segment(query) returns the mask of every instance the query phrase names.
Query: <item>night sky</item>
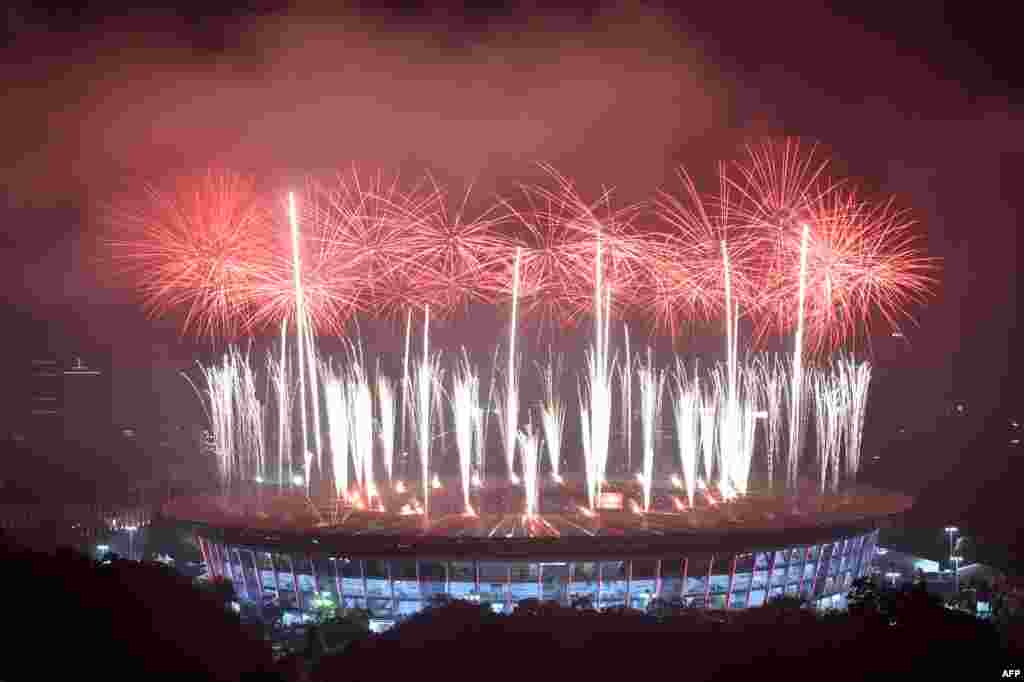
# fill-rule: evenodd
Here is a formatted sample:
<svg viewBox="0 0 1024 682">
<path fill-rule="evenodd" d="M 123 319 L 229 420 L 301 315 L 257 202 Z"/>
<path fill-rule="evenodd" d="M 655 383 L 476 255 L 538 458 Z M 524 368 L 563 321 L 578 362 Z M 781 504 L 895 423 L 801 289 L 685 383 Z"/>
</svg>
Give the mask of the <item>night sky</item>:
<svg viewBox="0 0 1024 682">
<path fill-rule="evenodd" d="M 0 258 L 6 356 L 15 367 L 45 343 L 56 353 L 106 354 L 114 359 L 114 421 L 127 425 L 195 418 L 197 408 L 176 373 L 193 362 L 197 349 L 178 336 L 174 320 L 148 322 L 130 293 L 116 285 L 102 259 L 102 206 L 125 192 L 215 163 L 254 173 L 276 188 L 304 172 L 356 166 L 415 175 L 426 169 L 458 187 L 473 181 L 481 198 L 539 178 L 535 162 L 548 161 L 590 190 L 611 184 L 623 201 L 651 198 L 658 188 L 676 189 L 672 172 L 680 163 L 699 177 L 712 178 L 715 161 L 735 157 L 744 141 L 788 134 L 823 143 L 838 174 L 849 176 L 874 197 L 892 196 L 916 218 L 930 254 L 942 258 L 941 286 L 901 341 L 880 333 L 874 340 L 875 377 L 864 454 L 882 456 L 869 473 L 870 479 L 919 494 L 925 520 L 962 522 L 995 543 L 1013 537 L 1018 523 L 1007 517 L 1023 470 L 1024 447 L 1008 447 L 1008 420 L 1024 421 L 1017 332 L 1017 214 L 1024 188 L 1024 133 L 1020 81 L 1012 55 L 1011 14 L 946 14 L 937 6 L 900 16 L 892 7 L 833 15 L 806 2 L 752 7 L 744 3 L 685 16 L 656 10 L 548 14 L 500 11 L 368 11 L 330 19 L 278 8 L 204 16 L 192 10 L 111 17 L 99 12 L 8 10 L 1 96 L 5 122 L 0 138 L 4 195 Z M 968 405 L 967 418 L 944 419 L 957 400 Z"/>
</svg>

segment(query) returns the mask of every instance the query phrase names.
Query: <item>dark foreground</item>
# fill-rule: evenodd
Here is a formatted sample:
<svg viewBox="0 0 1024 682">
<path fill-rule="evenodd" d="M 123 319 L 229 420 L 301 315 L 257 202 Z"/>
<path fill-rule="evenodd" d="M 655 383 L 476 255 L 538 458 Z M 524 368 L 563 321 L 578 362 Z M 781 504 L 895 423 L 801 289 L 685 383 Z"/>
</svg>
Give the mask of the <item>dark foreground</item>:
<svg viewBox="0 0 1024 682">
<path fill-rule="evenodd" d="M 274 614 L 235 614 L 230 584 L 203 589 L 164 566 L 120 561 L 99 563 L 68 551 L 53 556 L 29 552 L 6 540 L 2 550 L 10 597 L 5 669 L 22 671 L 35 680 L 99 675 L 143 679 L 169 675 L 192 680 L 281 679 L 351 680 L 508 679 L 510 674 L 525 680 L 599 674 L 601 679 L 627 674 L 630 678 L 739 679 L 788 679 L 857 680 L 873 677 L 914 679 L 941 669 L 943 679 L 997 679 L 1004 668 L 1021 668 L 1021 613 L 1002 614 L 999 628 L 962 613 L 948 610 L 922 590 L 882 591 L 867 581 L 855 584 L 849 613 L 818 614 L 787 600 L 747 611 L 716 615 L 656 601 L 647 613 L 628 611 L 596 613 L 580 602 L 572 608 L 525 601 L 512 616 L 493 615 L 485 605 L 462 602 L 439 603 L 382 635 L 370 635 L 358 613 L 324 614 L 324 624 L 310 629 L 302 652 L 275 663 L 269 642 Z"/>
</svg>

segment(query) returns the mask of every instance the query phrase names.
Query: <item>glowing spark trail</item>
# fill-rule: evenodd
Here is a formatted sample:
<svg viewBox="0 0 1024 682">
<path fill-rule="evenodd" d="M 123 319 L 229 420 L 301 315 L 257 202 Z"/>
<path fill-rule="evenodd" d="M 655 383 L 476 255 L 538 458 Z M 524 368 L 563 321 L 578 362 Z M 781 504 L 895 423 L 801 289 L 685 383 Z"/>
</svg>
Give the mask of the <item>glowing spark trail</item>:
<svg viewBox="0 0 1024 682">
<path fill-rule="evenodd" d="M 379 437 L 381 446 L 381 453 L 389 486 L 393 483 L 394 465 L 394 454 L 396 430 L 396 397 L 393 383 L 388 377 L 383 375 L 378 362 L 377 375 L 377 391 L 380 419 Z"/>
<path fill-rule="evenodd" d="M 539 452 L 540 448 L 539 435 L 534 432 L 532 424 L 528 424 L 525 431 L 519 433 L 518 437 L 521 454 L 526 505 L 525 513 L 528 518 L 536 516 L 539 511 Z"/>
<path fill-rule="evenodd" d="M 400 453 L 403 459 L 407 457 L 406 442 L 406 431 L 405 427 L 407 414 L 410 410 L 410 402 L 409 363 L 412 317 L 412 309 L 407 312 L 405 340 L 405 349 L 403 359 L 402 394 L 402 402 L 400 415 Z M 404 471 L 403 476 L 407 475 L 408 471 Z"/>
<path fill-rule="evenodd" d="M 767 420 L 766 437 L 766 451 L 767 471 L 769 486 L 773 485 L 775 468 L 781 443 L 782 418 L 783 402 L 785 386 L 785 374 L 783 365 L 776 359 L 770 360 L 765 358 L 758 365 L 761 375 L 761 385 L 763 389 L 766 403 Z"/>
<path fill-rule="evenodd" d="M 453 387 L 451 399 L 451 405 L 457 452 L 459 461 L 464 505 L 464 509 L 468 514 L 473 511 L 470 495 L 472 476 L 474 433 L 474 424 L 478 420 L 479 402 L 479 380 L 470 363 L 468 357 L 465 353 L 453 379 Z"/>
<path fill-rule="evenodd" d="M 521 257 L 521 248 L 517 248 L 514 266 L 513 281 L 512 316 L 510 325 L 509 352 L 505 391 L 503 396 L 504 408 L 501 421 L 501 426 L 504 439 L 507 473 L 510 481 L 514 483 L 518 482 L 514 467 L 514 461 L 518 428 L 519 404 L 519 383 L 518 364 L 516 354 L 516 326 L 518 310 L 520 280 L 519 273 Z"/>
<path fill-rule="evenodd" d="M 350 450 L 354 462 L 357 479 L 364 501 L 368 504 L 376 494 L 376 486 L 374 480 L 373 460 L 374 428 L 372 391 L 362 360 L 361 354 L 353 350 L 347 381 L 348 404 L 350 411 L 350 424 L 349 428 Z"/>
<path fill-rule="evenodd" d="M 610 304 L 610 291 L 603 288 L 601 242 L 599 238 L 595 261 L 596 285 L 594 297 L 595 318 L 595 340 L 586 354 L 587 368 L 584 385 L 580 387 L 581 421 L 588 499 L 590 511 L 595 511 L 607 470 L 611 416 L 611 375 L 615 369 L 609 357 L 607 317 Z"/>
<path fill-rule="evenodd" d="M 643 511 L 650 512 L 651 494 L 654 477 L 654 467 L 660 421 L 662 396 L 664 384 L 664 373 L 654 367 L 652 354 L 649 348 L 647 364 L 639 368 L 640 403 L 641 427 L 643 454 L 643 471 L 642 476 L 643 498 Z"/>
<path fill-rule="evenodd" d="M 563 437 L 565 421 L 565 407 L 557 393 L 560 375 L 560 363 L 550 359 L 543 376 L 545 395 L 542 407 L 541 419 L 544 437 L 553 479 L 557 482 L 561 482 L 562 478 L 560 473 L 561 447 Z"/>
<path fill-rule="evenodd" d="M 439 397 L 438 391 L 439 375 L 438 360 L 429 355 L 429 331 L 430 309 L 426 306 L 425 312 L 423 339 L 423 353 L 421 361 L 415 369 L 415 401 L 413 405 L 414 422 L 416 431 L 416 440 L 420 462 L 421 484 L 421 491 L 423 495 L 423 507 L 425 516 L 429 516 L 429 498 L 431 486 L 430 465 L 432 438 L 432 419 Z"/>
<path fill-rule="evenodd" d="M 294 192 L 289 192 L 288 201 L 289 222 L 291 230 L 293 276 L 295 295 L 295 311 L 294 315 L 297 331 L 297 364 L 296 373 L 299 384 L 299 397 L 303 456 L 306 463 L 306 477 L 305 481 L 308 495 L 310 485 L 308 454 L 309 450 L 308 427 L 306 405 L 306 398 L 304 356 L 305 346 L 303 342 L 306 323 L 304 312 L 301 278 L 301 264 L 299 248 L 299 231 Z"/>
<path fill-rule="evenodd" d="M 846 425 L 846 455 L 847 475 L 851 481 L 856 479 L 860 466 L 861 447 L 869 385 L 871 377 L 871 366 L 866 362 L 857 363 L 851 356 L 840 359 L 839 368 L 844 388 L 847 392 L 846 403 L 848 411 Z"/>
<path fill-rule="evenodd" d="M 714 393 L 700 389 L 700 384 L 695 380 L 695 388 L 698 392 L 699 399 L 698 406 L 700 414 L 700 435 L 702 454 L 704 483 L 710 485 L 712 478 L 715 454 L 717 423 L 716 414 L 718 410 L 718 399 Z"/>
<path fill-rule="evenodd" d="M 843 419 L 845 410 L 844 397 L 839 378 L 826 368 L 812 373 L 810 384 L 816 398 L 814 402 L 817 434 L 818 468 L 820 493 L 824 493 L 830 471 L 832 475 L 833 487 L 837 486 L 838 464 L 842 439 L 844 434 Z"/>
<path fill-rule="evenodd" d="M 677 362 L 675 377 L 675 409 L 674 413 L 677 432 L 677 447 L 689 505 L 692 509 L 694 502 L 693 497 L 696 486 L 699 430 L 701 406 L 699 385 L 695 377 L 693 383 L 688 379 L 682 362 Z"/>
<path fill-rule="evenodd" d="M 804 387 L 803 370 L 803 312 L 806 289 L 807 252 L 809 232 L 809 225 L 803 224 L 800 257 L 798 309 L 798 321 L 795 339 L 792 382 L 790 394 L 789 448 L 787 466 L 787 473 L 790 487 L 795 489 L 798 465 L 803 447 L 804 425 L 805 414 L 803 404 Z"/>
<path fill-rule="evenodd" d="M 623 364 L 620 369 L 621 389 L 623 408 L 621 412 L 623 437 L 625 438 L 627 461 L 627 472 L 632 471 L 631 457 L 632 451 L 632 380 L 632 364 L 630 350 L 630 341 L 628 325 L 624 323 L 625 356 Z"/>
<path fill-rule="evenodd" d="M 292 469 L 291 446 L 292 427 L 290 415 L 291 399 L 288 382 L 286 353 L 287 347 L 287 317 L 281 322 L 280 353 L 280 359 L 276 363 L 268 353 L 268 375 L 272 378 L 278 409 L 278 453 L 279 457 L 278 472 L 279 488 L 283 489 L 287 485 L 291 485 Z"/>
<path fill-rule="evenodd" d="M 350 420 L 351 416 L 347 388 L 344 378 L 329 365 L 325 363 L 323 370 L 325 381 L 324 391 L 325 395 L 327 428 L 329 445 L 332 459 L 332 470 L 335 494 L 338 501 L 343 501 L 348 493 L 349 479 Z"/>
</svg>

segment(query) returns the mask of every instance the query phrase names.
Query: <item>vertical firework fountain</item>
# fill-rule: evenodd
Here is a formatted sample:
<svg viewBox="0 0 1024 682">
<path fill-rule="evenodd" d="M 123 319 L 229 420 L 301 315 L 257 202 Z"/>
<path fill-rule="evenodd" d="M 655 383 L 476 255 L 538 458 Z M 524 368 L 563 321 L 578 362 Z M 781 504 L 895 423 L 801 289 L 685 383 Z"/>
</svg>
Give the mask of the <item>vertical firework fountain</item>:
<svg viewBox="0 0 1024 682">
<path fill-rule="evenodd" d="M 610 291 L 603 286 L 602 259 L 602 244 L 599 237 L 595 263 L 596 278 L 595 297 L 595 339 L 586 355 L 587 367 L 585 382 L 580 388 L 580 413 L 588 499 L 590 511 L 595 511 L 606 474 L 608 456 L 611 418 L 611 376 L 615 367 L 609 356 L 607 317 L 610 309 Z"/>
<path fill-rule="evenodd" d="M 626 452 L 626 472 L 632 471 L 632 388 L 633 381 L 632 374 L 633 367 L 630 349 L 630 339 L 628 326 L 625 322 L 623 326 L 624 336 L 624 347 L 625 355 L 623 363 L 620 369 L 620 388 L 622 399 L 622 409 L 621 413 L 622 423 L 622 431 Z"/>
<path fill-rule="evenodd" d="M 648 357 L 646 365 L 642 365 L 639 370 L 641 432 L 643 459 L 643 469 L 641 476 L 643 495 L 643 512 L 650 512 L 652 488 L 654 480 L 654 468 L 661 412 L 661 405 L 664 382 L 664 372 L 654 367 L 651 350 L 648 348 Z"/>
<path fill-rule="evenodd" d="M 863 431 L 866 413 L 868 391 L 871 375 L 871 366 L 866 362 L 856 362 L 852 357 L 848 356 L 840 360 L 840 371 L 842 378 L 842 384 L 846 390 L 846 402 L 848 410 L 846 440 L 846 463 L 847 475 L 851 480 L 855 478 L 860 466 L 860 457 Z"/>
<path fill-rule="evenodd" d="M 288 382 L 286 349 L 287 345 L 287 317 L 281 323 L 280 352 L 280 359 L 275 361 L 272 355 L 268 355 L 267 369 L 273 385 L 278 409 L 278 477 L 279 489 L 283 490 L 286 485 L 291 485 L 292 479 L 291 440 L 292 435 L 290 415 L 291 400 L 290 387 Z"/>
<path fill-rule="evenodd" d="M 307 327 L 304 309 L 304 302 L 301 278 L 301 264 L 298 219 L 294 191 L 288 194 L 288 210 L 292 250 L 292 264 L 295 302 L 294 307 L 294 317 L 297 335 L 297 357 L 296 375 L 298 382 L 301 428 L 302 455 L 304 460 L 304 481 L 308 496 L 310 488 L 310 458 L 306 456 L 309 451 L 308 424 L 307 417 L 304 357 L 306 346 L 304 340 Z M 313 411 L 318 408 L 314 404 Z"/>
<path fill-rule="evenodd" d="M 500 422 L 504 443 L 507 473 L 509 480 L 514 483 L 518 483 L 514 465 L 519 413 L 519 384 L 518 359 L 516 355 L 516 331 L 520 286 L 520 277 L 521 249 L 517 247 L 513 273 L 512 312 L 509 337 L 509 350 L 505 390 L 503 396 L 503 406 Z"/>
<path fill-rule="evenodd" d="M 431 357 L 429 350 L 429 326 L 430 312 L 428 306 L 425 310 L 422 359 L 415 369 L 414 386 L 415 399 L 412 406 L 417 447 L 420 462 L 421 488 L 424 514 L 429 516 L 429 493 L 431 482 L 430 475 L 432 438 L 432 417 L 438 403 L 439 365 L 437 357 Z"/>
<path fill-rule="evenodd" d="M 331 454 L 331 463 L 336 499 L 339 504 L 344 501 L 348 493 L 349 480 L 350 416 L 349 398 L 346 383 L 341 373 L 334 370 L 329 362 L 324 362 L 321 372 L 325 379 L 324 393 L 325 399 L 328 443 Z"/>
<path fill-rule="evenodd" d="M 689 506 L 693 509 L 697 472 L 697 460 L 699 452 L 699 427 L 701 419 L 701 404 L 699 383 L 695 374 L 693 382 L 687 378 L 687 374 L 682 362 L 677 362 L 675 378 L 675 408 L 674 413 L 676 428 L 678 454 Z"/>
<path fill-rule="evenodd" d="M 789 448 L 787 462 L 787 476 L 790 488 L 795 490 L 797 483 L 797 471 L 802 450 L 805 427 L 805 412 L 803 400 L 805 390 L 803 372 L 804 307 L 806 292 L 807 257 L 809 234 L 809 226 L 803 223 L 800 254 L 797 322 L 792 371 L 792 381 L 790 391 L 790 401 Z"/>
<path fill-rule="evenodd" d="M 350 411 L 349 426 L 350 450 L 362 499 L 368 507 L 377 493 L 374 478 L 373 456 L 374 450 L 374 428 L 372 392 L 361 355 L 353 349 L 352 358 L 347 375 L 348 406 Z"/>
<path fill-rule="evenodd" d="M 525 494 L 525 515 L 531 518 L 539 514 L 539 461 L 540 443 L 539 434 L 535 433 L 531 422 L 526 428 L 517 435 L 521 452 L 520 456 L 522 464 L 524 490 Z"/>
<path fill-rule="evenodd" d="M 541 422 L 553 480 L 557 483 L 562 483 L 562 478 L 560 471 L 561 447 L 563 436 L 565 420 L 565 408 L 557 392 L 560 375 L 560 364 L 549 357 L 549 362 L 543 373 L 545 395 L 541 413 Z"/>
<path fill-rule="evenodd" d="M 393 382 L 382 373 L 379 361 L 377 367 L 377 394 L 380 418 L 379 425 L 379 437 L 385 473 L 389 487 L 393 485 L 394 471 L 394 454 L 396 430 L 396 396 Z"/>
<path fill-rule="evenodd" d="M 767 474 L 769 487 L 773 486 L 775 468 L 781 443 L 781 437 L 784 384 L 784 368 L 777 358 L 770 359 L 763 358 L 758 364 L 765 401 L 767 423 L 766 430 L 766 452 Z"/>
<path fill-rule="evenodd" d="M 457 452 L 458 456 L 465 513 L 470 514 L 474 513 L 470 495 L 473 472 L 475 426 L 479 419 L 479 380 L 470 363 L 468 356 L 464 353 L 461 363 L 453 376 L 453 385 L 451 399 L 451 405 Z"/>
</svg>

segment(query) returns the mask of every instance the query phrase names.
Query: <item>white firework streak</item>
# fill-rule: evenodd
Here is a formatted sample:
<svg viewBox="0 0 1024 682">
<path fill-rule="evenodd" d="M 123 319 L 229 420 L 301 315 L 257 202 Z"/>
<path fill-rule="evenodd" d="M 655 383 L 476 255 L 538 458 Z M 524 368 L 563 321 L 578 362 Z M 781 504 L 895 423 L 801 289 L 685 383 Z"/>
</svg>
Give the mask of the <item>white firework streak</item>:
<svg viewBox="0 0 1024 682">
<path fill-rule="evenodd" d="M 717 422 L 716 415 L 718 408 L 716 394 L 710 391 L 702 389 L 699 380 L 695 378 L 695 388 L 699 397 L 700 425 L 700 438 L 702 454 L 704 481 L 706 485 L 711 486 L 716 446 L 716 432 Z"/>
<path fill-rule="evenodd" d="M 470 494 L 474 453 L 473 449 L 475 425 L 478 421 L 479 399 L 479 379 L 464 352 L 462 360 L 453 377 L 451 405 L 457 452 L 460 466 L 461 481 L 464 500 L 464 508 L 467 513 L 472 511 Z"/>
<path fill-rule="evenodd" d="M 206 384 L 205 392 L 196 391 L 199 396 L 210 421 L 214 452 L 217 459 L 217 469 L 223 491 L 227 493 L 235 476 L 235 442 L 233 386 L 235 370 L 230 351 L 224 355 L 220 365 L 214 365 L 209 368 L 200 367 Z"/>
<path fill-rule="evenodd" d="M 324 364 L 321 369 L 325 379 L 324 391 L 325 395 L 328 441 L 332 459 L 332 470 L 336 495 L 339 500 L 344 500 L 348 492 L 349 481 L 350 419 L 350 411 L 346 381 L 328 365 Z"/>
<path fill-rule="evenodd" d="M 288 384 L 286 351 L 287 347 L 287 318 L 282 323 L 280 343 L 280 361 L 275 361 L 272 355 L 268 354 L 268 375 L 271 379 L 275 394 L 278 411 L 278 454 L 279 460 L 278 469 L 279 487 L 283 489 L 287 485 L 291 484 L 292 469 L 291 448 L 291 397 Z"/>
<path fill-rule="evenodd" d="M 508 364 L 506 378 L 506 387 L 502 396 L 504 405 L 503 411 L 501 415 L 500 426 L 503 434 L 507 473 L 510 481 L 517 482 L 514 465 L 519 412 L 519 365 L 516 353 L 516 327 L 518 308 L 521 248 L 517 248 L 514 266 L 513 283 L 513 304 L 510 331 Z"/>
<path fill-rule="evenodd" d="M 404 458 L 406 455 L 406 433 L 408 426 L 407 417 L 410 411 L 410 407 L 411 385 L 409 379 L 409 362 L 412 318 L 412 310 L 410 309 L 407 314 L 406 334 L 405 343 L 405 350 L 403 358 L 403 370 L 401 390 L 401 411 L 399 417 L 400 421 L 399 430 L 399 451 Z M 407 472 L 403 472 L 402 476 L 407 475 Z"/>
<path fill-rule="evenodd" d="M 790 487 L 795 489 L 797 482 L 797 470 L 802 453 L 806 422 L 806 408 L 804 399 L 806 391 L 803 364 L 803 353 L 804 306 L 806 294 L 806 279 L 809 226 L 804 224 L 802 228 L 799 274 L 798 312 L 793 361 L 791 387 L 789 392 L 790 412 L 788 467 L 787 473 Z"/>
<path fill-rule="evenodd" d="M 736 482 L 742 427 L 738 399 L 732 396 L 729 388 L 731 369 L 728 365 L 717 365 L 712 373 L 712 382 L 716 394 L 720 396 L 717 425 L 719 468 L 719 488 L 736 489 Z"/>
<path fill-rule="evenodd" d="M 844 396 L 836 377 L 829 371 L 824 369 L 811 372 L 811 382 L 815 398 L 814 403 L 817 433 L 819 484 L 820 493 L 824 493 L 831 469 L 834 489 L 836 485 L 835 477 L 838 471 L 838 460 L 844 432 L 843 426 Z"/>
<path fill-rule="evenodd" d="M 379 425 L 379 438 L 381 446 L 381 453 L 389 486 L 393 481 L 394 467 L 394 454 L 396 435 L 396 398 L 394 385 L 391 379 L 382 374 L 378 362 L 377 377 L 377 394 L 380 418 Z"/>
<path fill-rule="evenodd" d="M 855 480 L 859 471 L 863 430 L 865 421 L 868 392 L 871 376 L 871 365 L 866 362 L 857 363 L 853 358 L 848 356 L 840 361 L 840 369 L 844 378 L 843 382 L 847 395 L 848 414 L 846 424 L 846 461 L 847 475 L 851 480 Z"/>
<path fill-rule="evenodd" d="M 660 426 L 662 397 L 664 385 L 664 372 L 654 368 L 652 354 L 649 348 L 647 365 L 639 367 L 640 406 L 643 455 L 643 472 L 642 477 L 643 499 L 643 508 L 645 512 L 650 511 L 651 498 L 658 433 Z"/>
<path fill-rule="evenodd" d="M 690 507 L 692 508 L 697 474 L 697 461 L 699 449 L 699 430 L 701 403 L 696 376 L 692 383 L 687 377 L 685 368 L 682 362 L 677 362 L 675 377 L 675 399 L 674 412 L 676 428 L 678 455 L 683 473 L 685 489 Z"/>
<path fill-rule="evenodd" d="M 623 405 L 621 414 L 622 424 L 622 434 L 625 442 L 627 459 L 627 472 L 632 471 L 631 459 L 632 449 L 632 369 L 633 369 L 630 350 L 630 338 L 627 324 L 623 322 L 625 346 L 625 355 L 624 362 L 620 370 L 620 389 Z"/>
<path fill-rule="evenodd" d="M 485 480 L 486 452 L 487 437 L 489 433 L 488 428 L 489 419 L 492 413 L 498 414 L 500 419 L 498 404 L 499 400 L 495 396 L 498 373 L 497 366 L 500 347 L 496 344 L 492 360 L 488 394 L 481 415 L 481 421 L 478 425 L 478 430 L 480 437 L 478 441 L 478 464 L 481 486 Z"/>
<path fill-rule="evenodd" d="M 541 412 L 541 421 L 546 448 L 553 478 L 557 481 L 561 481 L 560 468 L 561 450 L 565 421 L 565 406 L 558 395 L 557 388 L 561 374 L 560 363 L 549 358 L 549 362 L 543 373 L 545 397 Z"/>
<path fill-rule="evenodd" d="M 806 377 L 795 378 L 796 369 L 791 369 L 793 376 L 786 386 L 786 392 L 789 414 L 789 429 L 797 428 L 799 435 L 789 434 L 789 446 L 787 454 L 787 476 L 788 486 L 792 489 L 796 488 L 803 449 L 803 444 L 807 427 L 808 417 L 811 407 L 807 404 L 806 395 L 813 389 Z M 797 390 L 801 395 L 795 398 L 792 391 Z"/>
<path fill-rule="evenodd" d="M 439 386 L 440 374 L 438 357 L 429 355 L 429 308 L 426 308 L 425 314 L 422 358 L 414 370 L 414 394 L 413 411 L 417 448 L 420 461 L 421 475 L 421 491 L 423 495 L 423 507 L 425 515 L 429 515 L 430 460 L 432 441 L 432 419 L 440 399 Z"/>
<path fill-rule="evenodd" d="M 608 337 L 608 322 L 610 307 L 610 289 L 604 288 L 602 262 L 603 244 L 599 236 L 597 245 L 595 263 L 595 339 L 586 355 L 587 361 L 586 390 L 580 389 L 581 417 L 584 433 L 584 452 L 586 459 L 585 469 L 588 488 L 588 499 L 591 511 L 595 511 L 597 503 L 606 474 L 610 434 L 612 393 L 611 380 L 614 370 L 614 362 L 609 358 Z"/>
<path fill-rule="evenodd" d="M 739 440 L 739 449 L 737 455 L 737 465 L 734 473 L 736 481 L 735 486 L 738 493 L 744 496 L 748 492 L 754 454 L 758 415 L 761 411 L 756 399 L 761 394 L 760 377 L 755 368 L 745 364 L 742 370 L 743 385 L 746 389 L 743 401 L 739 404 L 741 433 Z"/>
<path fill-rule="evenodd" d="M 242 446 L 248 465 L 245 473 L 246 477 L 257 477 L 262 481 L 265 474 L 263 406 L 257 395 L 255 378 L 251 363 L 245 358 L 239 357 L 235 363 L 239 369 L 236 400 L 241 421 L 240 426 Z"/>
<path fill-rule="evenodd" d="M 524 430 L 518 434 L 523 474 L 523 481 L 525 492 L 525 512 L 528 517 L 536 516 L 539 511 L 539 453 L 540 449 L 539 434 L 534 432 L 532 424 L 528 424 Z"/>
<path fill-rule="evenodd" d="M 769 486 L 773 485 L 775 468 L 781 443 L 782 419 L 785 385 L 785 372 L 784 367 L 777 358 L 770 359 L 762 358 L 758 365 L 761 376 L 761 385 L 765 398 L 765 406 L 767 414 L 766 439 L 766 449 L 767 467 Z"/>
<path fill-rule="evenodd" d="M 369 505 L 369 500 L 376 495 L 373 465 L 374 426 L 372 393 L 365 369 L 358 354 L 354 354 L 353 361 L 350 366 L 347 380 L 350 415 L 350 448 L 356 467 L 356 474 L 365 502 Z"/>
<path fill-rule="evenodd" d="M 307 321 L 306 332 L 304 337 L 307 349 L 306 354 L 309 384 L 311 395 L 310 409 L 313 427 L 313 442 L 318 470 L 322 471 L 322 438 L 320 418 L 320 394 L 317 368 L 319 363 L 314 337 L 313 325 Z"/>
</svg>

